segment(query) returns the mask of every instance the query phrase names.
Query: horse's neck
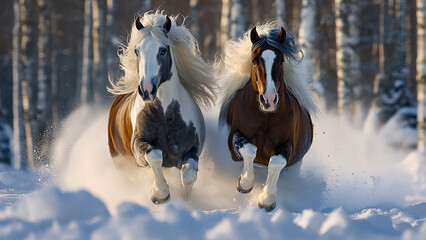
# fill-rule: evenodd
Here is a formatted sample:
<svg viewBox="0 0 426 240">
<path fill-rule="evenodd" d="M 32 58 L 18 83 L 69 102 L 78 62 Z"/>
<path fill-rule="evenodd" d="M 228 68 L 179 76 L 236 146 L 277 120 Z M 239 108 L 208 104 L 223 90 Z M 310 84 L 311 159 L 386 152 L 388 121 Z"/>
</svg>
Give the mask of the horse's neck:
<svg viewBox="0 0 426 240">
<path fill-rule="evenodd" d="M 173 100 L 174 99 L 179 100 L 179 98 L 184 90 L 185 90 L 181 84 L 179 78 L 177 71 L 175 66 L 173 64 L 171 71 L 172 71 L 172 75 L 170 79 L 161 84 L 160 88 L 159 86 L 157 97 L 161 101 L 163 105 L 168 106 Z"/>
</svg>

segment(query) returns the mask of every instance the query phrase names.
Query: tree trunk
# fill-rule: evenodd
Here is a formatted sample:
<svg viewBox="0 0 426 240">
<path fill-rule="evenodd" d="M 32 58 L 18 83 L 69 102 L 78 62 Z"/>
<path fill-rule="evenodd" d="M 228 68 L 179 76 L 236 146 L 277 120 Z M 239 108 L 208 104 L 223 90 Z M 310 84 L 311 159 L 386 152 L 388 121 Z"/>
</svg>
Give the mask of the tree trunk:
<svg viewBox="0 0 426 240">
<path fill-rule="evenodd" d="M 302 65 L 303 69 L 302 71 L 310 76 L 313 72 L 313 60 L 312 47 L 314 43 L 315 37 L 315 0 L 303 0 L 303 5 L 300 17 L 301 20 L 300 23 L 298 35 L 298 39 L 302 44 L 302 51 L 304 55 L 304 60 L 303 58 Z M 323 93 L 323 88 L 319 82 L 315 81 L 313 85 L 315 92 L 322 95 Z"/>
<path fill-rule="evenodd" d="M 278 23 L 282 26 L 284 26 L 285 20 L 285 0 L 275 0 L 276 8 L 277 19 Z M 302 19 L 303 21 L 303 18 Z"/>
<path fill-rule="evenodd" d="M 85 7 L 84 28 L 83 51 L 83 60 L 81 86 L 81 104 L 88 104 L 92 103 L 94 99 L 93 78 L 93 38 L 92 34 L 93 24 L 93 17 L 92 0 L 85 0 Z"/>
<path fill-rule="evenodd" d="M 102 102 L 102 100 L 106 98 L 107 94 L 106 88 L 108 81 L 108 76 L 106 68 L 107 63 L 105 43 L 106 31 L 105 27 L 106 23 L 106 17 L 105 13 L 106 9 L 106 0 L 93 0 L 93 69 L 95 74 L 94 81 L 96 83 L 95 100 L 97 102 Z"/>
<path fill-rule="evenodd" d="M 39 126 L 38 133 L 36 137 L 35 154 L 37 156 L 34 163 L 38 165 L 49 162 L 48 155 L 49 157 L 49 144 L 52 140 L 49 132 L 52 122 L 51 99 L 51 42 L 50 40 L 51 36 L 50 13 L 51 9 L 50 4 L 50 0 L 38 0 L 39 18 L 38 20 L 39 24 L 38 30 L 39 34 L 38 41 L 38 81 L 37 106 L 37 118 Z"/>
<path fill-rule="evenodd" d="M 13 167 L 17 169 L 26 169 L 28 166 L 28 161 L 26 145 L 26 137 L 24 123 L 22 88 L 21 63 L 20 55 L 21 41 L 21 27 L 20 4 L 19 0 L 14 0 L 14 17 L 13 40 L 13 112 L 14 148 L 14 158 Z"/>
<path fill-rule="evenodd" d="M 426 127 L 425 123 L 426 115 L 426 0 L 417 0 L 417 13 L 416 11 L 417 19 L 417 41 L 418 46 L 417 65 L 417 90 L 418 110 L 418 114 L 417 118 L 418 122 L 418 151 L 426 151 Z"/>
<path fill-rule="evenodd" d="M 21 28 L 22 33 L 21 46 L 22 51 L 21 54 L 21 58 L 23 66 L 23 72 L 22 79 L 23 93 L 24 123 L 27 137 L 28 161 L 31 166 L 33 166 L 34 155 L 33 148 L 37 144 L 39 129 L 40 128 L 36 113 L 37 91 L 37 44 L 35 28 L 36 28 L 35 9 L 36 7 L 35 2 L 28 0 L 20 0 L 20 14 L 22 27 Z"/>
<path fill-rule="evenodd" d="M 314 42 L 313 52 L 314 64 L 314 78 L 324 87 L 324 99 L 325 109 L 330 110 L 335 110 L 337 105 L 337 94 L 336 57 L 335 53 L 336 45 L 336 32 L 334 11 L 330 11 L 334 5 L 334 0 L 322 0 L 321 4 L 317 4 L 315 8 L 315 28 L 317 32 Z"/>
<path fill-rule="evenodd" d="M 247 15 L 245 5 L 246 5 L 244 0 L 231 0 L 231 6 L 230 21 L 231 19 L 230 28 L 230 33 L 229 35 L 231 39 L 241 38 L 246 30 L 247 26 Z"/>
<path fill-rule="evenodd" d="M 361 104 L 362 88 L 359 83 L 360 71 L 360 65 L 359 56 L 356 48 L 359 42 L 359 33 L 357 25 L 358 23 L 356 6 L 353 0 L 335 0 L 336 18 L 336 58 L 338 87 L 338 112 L 342 115 L 344 115 L 353 121 L 354 116 L 355 117 L 359 118 Z M 356 119 L 356 123 L 359 123 L 360 119 Z"/>
<path fill-rule="evenodd" d="M 396 6 L 386 7 L 386 1 L 381 1 L 380 10 L 380 26 L 379 49 L 379 72 L 375 80 L 375 92 L 376 96 L 371 111 L 376 112 L 375 128 L 379 128 L 383 125 L 402 108 L 408 107 L 412 107 L 414 103 L 412 96 L 407 85 L 408 70 L 405 63 L 406 52 L 405 54 L 406 31 L 405 18 L 406 4 L 405 0 L 399 0 Z M 387 16 L 388 9 L 395 9 L 396 15 L 392 20 L 391 16 Z M 411 121 L 409 117 L 404 117 L 401 127 L 405 127 Z M 392 36 L 392 41 L 387 40 Z M 393 49 L 389 46 L 395 46 Z"/>
<path fill-rule="evenodd" d="M 198 42 L 200 42 L 200 38 L 199 19 L 199 1 L 197 0 L 190 0 L 189 6 L 190 10 L 191 25 L 190 25 L 189 29 L 194 37 Z"/>
<path fill-rule="evenodd" d="M 222 10 L 221 14 L 220 31 L 220 36 L 219 40 L 220 46 L 224 46 L 224 45 L 229 38 L 229 32 L 230 28 L 229 24 L 230 18 L 230 13 L 229 11 L 231 4 L 230 0 L 222 0 Z"/>
<path fill-rule="evenodd" d="M 115 25 L 116 3 L 117 0 L 107 0 L 107 6 L 106 29 L 106 39 L 107 49 L 106 54 L 107 52 L 107 61 L 108 77 L 112 77 L 113 78 L 117 75 L 119 70 L 118 66 L 119 64 L 117 56 L 117 48 L 118 44 L 115 43 L 116 39 L 118 39 L 117 36 Z"/>
<path fill-rule="evenodd" d="M 145 12 L 151 10 L 152 6 L 152 0 L 144 0 L 143 9 Z"/>
</svg>

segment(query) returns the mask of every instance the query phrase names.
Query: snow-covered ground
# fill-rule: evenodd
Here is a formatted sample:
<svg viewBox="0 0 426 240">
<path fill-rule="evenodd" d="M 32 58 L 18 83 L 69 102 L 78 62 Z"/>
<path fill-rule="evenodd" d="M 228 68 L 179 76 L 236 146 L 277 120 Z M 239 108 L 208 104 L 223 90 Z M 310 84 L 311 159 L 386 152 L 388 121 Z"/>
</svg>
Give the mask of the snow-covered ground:
<svg viewBox="0 0 426 240">
<path fill-rule="evenodd" d="M 66 121 L 55 145 L 55 165 L 47 166 L 34 174 L 14 170 L 0 164 L 0 239 L 319 239 L 426 239 L 426 156 L 420 153 L 409 153 L 386 145 L 383 135 L 368 133 L 353 128 L 331 116 L 324 114 L 314 118 L 315 129 L 314 144 L 301 164 L 283 172 L 279 180 L 277 209 L 269 213 L 257 208 L 256 198 L 266 177 L 266 167 L 255 167 L 255 185 L 251 193 L 242 195 L 235 188 L 242 164 L 231 161 L 226 144 L 226 131 L 216 129 L 216 111 L 206 115 L 208 130 L 204 151 L 200 161 L 198 177 L 190 199 L 187 203 L 179 199 L 180 179 L 178 169 L 165 169 L 165 176 L 171 190 L 171 202 L 158 206 L 151 203 L 149 193 L 152 182 L 152 173 L 150 169 L 140 169 L 125 173 L 116 171 L 109 155 L 107 144 L 107 111 L 81 108 Z"/>
</svg>

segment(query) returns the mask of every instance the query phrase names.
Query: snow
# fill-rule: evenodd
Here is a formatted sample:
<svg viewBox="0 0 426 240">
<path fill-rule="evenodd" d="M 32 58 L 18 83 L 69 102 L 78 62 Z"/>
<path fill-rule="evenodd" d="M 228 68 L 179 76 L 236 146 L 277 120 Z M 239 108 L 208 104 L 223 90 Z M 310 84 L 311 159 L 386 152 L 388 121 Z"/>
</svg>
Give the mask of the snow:
<svg viewBox="0 0 426 240">
<path fill-rule="evenodd" d="M 163 205 L 152 205 L 149 194 L 153 181 L 151 168 L 122 172 L 116 170 L 108 152 L 106 133 L 107 111 L 99 108 L 93 109 L 86 107 L 80 109 L 67 119 L 54 147 L 56 164 L 40 171 L 28 173 L 15 170 L 0 164 L 0 239 L 274 239 L 424 239 L 426 232 L 426 153 L 401 150 L 386 144 L 383 137 L 353 128 L 348 124 L 327 113 L 314 118 L 315 132 L 313 145 L 301 164 L 284 171 L 278 181 L 277 208 L 269 213 L 257 207 L 257 197 L 266 179 L 267 168 L 255 166 L 255 181 L 253 191 L 248 194 L 240 194 L 235 186 L 242 169 L 242 163 L 232 161 L 227 149 L 227 129 L 217 129 L 217 111 L 213 110 L 206 114 L 207 137 L 203 153 L 200 159 L 198 178 L 193 187 L 191 198 L 186 202 L 179 198 L 180 182 L 180 172 L 176 169 L 165 169 L 164 174 L 170 188 L 171 200 Z"/>
</svg>

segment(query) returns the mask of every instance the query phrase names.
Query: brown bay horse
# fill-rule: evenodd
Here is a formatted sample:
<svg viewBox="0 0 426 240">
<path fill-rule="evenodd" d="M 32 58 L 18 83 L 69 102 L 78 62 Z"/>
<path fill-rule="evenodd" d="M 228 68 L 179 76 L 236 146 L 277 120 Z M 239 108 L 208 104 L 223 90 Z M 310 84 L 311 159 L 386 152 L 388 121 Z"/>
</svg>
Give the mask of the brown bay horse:
<svg viewBox="0 0 426 240">
<path fill-rule="evenodd" d="M 281 170 L 294 164 L 301 160 L 310 147 L 313 139 L 313 127 L 309 111 L 316 112 L 316 107 L 306 86 L 294 73 L 291 64 L 298 60 L 296 55 L 299 51 L 298 45 L 294 44 L 294 37 L 282 28 L 278 28 L 272 23 L 255 27 L 238 42 L 230 42 L 224 50 L 225 80 L 225 95 L 220 114 L 220 122 L 225 123 L 230 127 L 228 139 L 228 145 L 233 161 L 243 161 L 243 170 L 237 183 L 237 189 L 242 193 L 248 193 L 252 190 L 254 182 L 253 163 L 257 163 L 268 167 L 268 173 L 266 183 L 258 197 L 258 206 L 268 211 L 274 210 L 276 203 L 277 181 Z M 264 36 L 259 36 L 257 28 L 264 32 Z M 238 61 L 240 68 L 231 65 Z M 246 78 L 239 77 L 245 74 Z"/>
<path fill-rule="evenodd" d="M 178 167 L 181 171 L 181 180 L 182 186 L 181 197 L 186 200 L 190 197 L 192 187 L 197 177 L 199 155 L 203 147 L 205 132 L 205 128 L 203 116 L 199 106 L 207 105 L 213 101 L 215 85 L 213 81 L 212 69 L 201 57 L 198 50 L 196 40 L 184 26 L 177 26 L 174 18 L 157 11 L 145 13 L 142 18 L 138 17 L 132 27 L 127 46 L 123 46 L 119 55 L 121 67 L 125 74 L 116 83 L 111 82 L 110 92 L 117 95 L 110 109 L 108 128 L 108 141 L 110 152 L 116 167 L 129 166 L 134 168 L 143 167 L 151 167 L 154 177 L 154 181 L 150 195 L 152 202 L 157 204 L 167 201 L 170 197 L 169 187 L 163 175 L 162 167 Z"/>
</svg>

